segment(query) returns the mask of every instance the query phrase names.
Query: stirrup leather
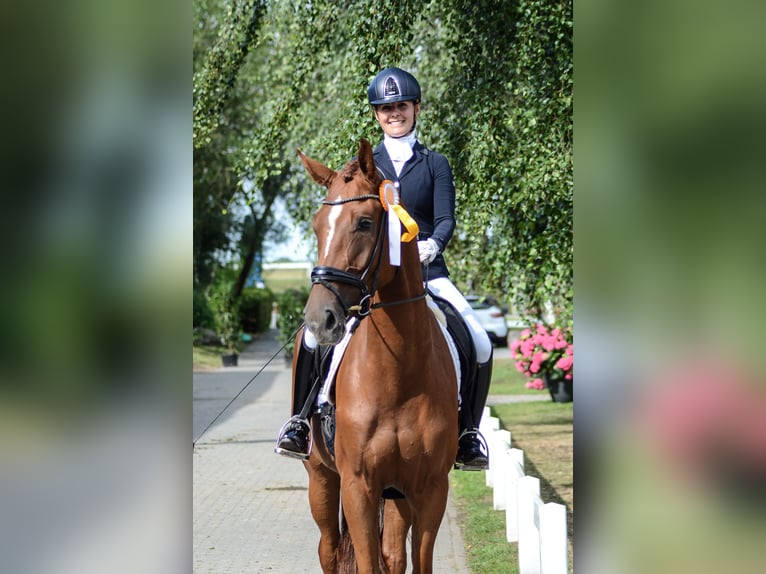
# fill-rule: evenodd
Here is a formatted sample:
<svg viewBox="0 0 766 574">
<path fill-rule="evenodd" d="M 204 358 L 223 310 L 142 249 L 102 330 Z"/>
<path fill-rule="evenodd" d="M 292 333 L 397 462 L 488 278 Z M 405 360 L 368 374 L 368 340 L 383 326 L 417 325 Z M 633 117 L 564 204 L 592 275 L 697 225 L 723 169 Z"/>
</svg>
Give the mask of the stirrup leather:
<svg viewBox="0 0 766 574">
<path fill-rule="evenodd" d="M 294 415 L 285 422 L 280 429 L 275 444 L 274 452 L 281 455 L 300 460 L 308 460 L 310 456 L 313 446 L 313 442 L 310 425 L 308 420 L 301 418 L 297 415 Z M 284 449 L 278 446 L 280 441 L 289 428 L 289 427 L 295 424 L 305 427 L 308 438 L 308 453 L 300 453 Z"/>
</svg>

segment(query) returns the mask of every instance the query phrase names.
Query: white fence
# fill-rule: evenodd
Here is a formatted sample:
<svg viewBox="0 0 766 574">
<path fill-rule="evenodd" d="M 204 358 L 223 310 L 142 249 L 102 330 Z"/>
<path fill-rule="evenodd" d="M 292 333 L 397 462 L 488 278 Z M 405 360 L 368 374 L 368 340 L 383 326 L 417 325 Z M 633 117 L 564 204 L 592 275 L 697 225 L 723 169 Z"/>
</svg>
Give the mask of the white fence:
<svg viewBox="0 0 766 574">
<path fill-rule="evenodd" d="M 493 509 L 505 511 L 507 542 L 518 542 L 519 574 L 567 574 L 568 568 L 567 521 L 565 505 L 556 503 L 543 503 L 540 497 L 540 482 L 538 478 L 524 475 L 524 452 L 511 446 L 511 432 L 499 428 L 499 419 L 491 416 L 488 406 L 484 411 L 479 429 L 487 440 L 490 458 L 489 470 L 485 471 L 485 484 L 493 489 Z"/>
</svg>

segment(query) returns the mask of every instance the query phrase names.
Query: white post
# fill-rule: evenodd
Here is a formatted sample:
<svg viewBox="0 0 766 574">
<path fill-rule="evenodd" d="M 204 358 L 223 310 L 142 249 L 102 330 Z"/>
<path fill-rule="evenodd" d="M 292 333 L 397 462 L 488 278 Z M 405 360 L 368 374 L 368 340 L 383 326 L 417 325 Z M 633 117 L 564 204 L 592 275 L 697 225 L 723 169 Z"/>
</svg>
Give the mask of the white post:
<svg viewBox="0 0 766 574">
<path fill-rule="evenodd" d="M 506 481 L 506 537 L 508 542 L 518 542 L 518 509 L 517 498 L 518 482 L 524 475 L 524 455 L 522 449 L 512 448 L 504 453 L 508 461 L 509 480 Z"/>
<path fill-rule="evenodd" d="M 505 484 L 508 479 L 507 458 L 504 453 L 509 450 L 511 446 L 511 435 L 510 431 L 504 430 L 495 430 L 492 435 L 489 446 L 490 455 L 489 462 L 492 473 L 493 501 L 493 510 L 505 510 Z"/>
<path fill-rule="evenodd" d="M 493 432 L 499 429 L 499 419 L 496 417 L 483 417 L 480 426 L 480 431 L 488 443 L 488 454 L 490 457 L 490 465 L 491 465 L 491 437 Z M 485 473 L 485 480 L 486 486 L 491 486 L 491 482 L 492 468 L 491 467 Z"/>
<path fill-rule="evenodd" d="M 519 536 L 518 550 L 520 574 L 541 574 L 540 538 L 539 527 L 539 507 L 543 506 L 540 497 L 540 482 L 537 477 L 526 476 L 519 479 L 518 494 Z"/>
<path fill-rule="evenodd" d="M 543 505 L 540 509 L 540 534 L 541 542 L 540 547 L 542 574 L 566 574 L 568 570 L 567 520 L 566 507 L 561 504 L 551 502 Z"/>
<path fill-rule="evenodd" d="M 491 411 L 490 407 L 485 407 L 483 408 L 481 420 L 478 422 L 478 426 L 481 430 L 481 426 L 482 422 L 490 418 L 491 416 Z"/>
</svg>

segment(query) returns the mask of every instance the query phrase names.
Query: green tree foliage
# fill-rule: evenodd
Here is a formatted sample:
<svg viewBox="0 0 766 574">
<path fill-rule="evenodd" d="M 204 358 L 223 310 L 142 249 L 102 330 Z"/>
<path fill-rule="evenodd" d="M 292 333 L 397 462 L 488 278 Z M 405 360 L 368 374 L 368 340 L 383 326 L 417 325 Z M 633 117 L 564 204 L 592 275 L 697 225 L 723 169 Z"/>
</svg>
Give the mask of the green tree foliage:
<svg viewBox="0 0 766 574">
<path fill-rule="evenodd" d="M 572 310 L 572 4 L 567 1 L 472 2 L 455 1 L 433 8 L 432 20 L 441 23 L 428 35 L 422 73 L 430 108 L 425 140 L 452 160 L 458 195 L 458 229 L 446 256 L 455 276 L 472 288 L 510 294 L 519 309 L 531 317 L 538 317 L 550 301 L 563 322 L 571 318 Z"/>
<path fill-rule="evenodd" d="M 237 181 L 254 183 L 246 198 L 268 211 L 264 190 L 270 178 L 279 177 L 275 193 L 284 197 L 295 219 L 308 223 L 323 190 L 307 180 L 295 153 L 295 147 L 337 169 L 355 154 L 360 136 L 376 142 L 382 136 L 366 101 L 366 86 L 382 67 L 400 66 L 413 71 L 423 87 L 423 111 L 419 120 L 419 139 L 451 159 L 458 193 L 458 228 L 446 254 L 455 279 L 466 288 L 488 290 L 513 301 L 520 311 L 535 318 L 548 302 L 553 304 L 561 321 L 572 319 L 572 0 L 442 1 L 424 4 L 409 1 L 283 2 L 229 2 L 225 7 L 210 0 L 199 11 L 197 36 L 212 38 L 213 23 L 217 21 L 216 43 L 195 75 L 195 147 L 214 144 L 214 135 L 228 133 L 224 154 Z"/>
</svg>

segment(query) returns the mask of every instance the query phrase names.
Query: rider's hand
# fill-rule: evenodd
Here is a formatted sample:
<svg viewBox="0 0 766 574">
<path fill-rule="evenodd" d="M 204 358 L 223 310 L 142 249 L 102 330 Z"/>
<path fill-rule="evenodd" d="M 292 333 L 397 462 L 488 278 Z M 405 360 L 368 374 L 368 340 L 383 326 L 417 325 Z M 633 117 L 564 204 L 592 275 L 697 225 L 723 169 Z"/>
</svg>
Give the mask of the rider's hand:
<svg viewBox="0 0 766 574">
<path fill-rule="evenodd" d="M 439 248 L 436 242 L 431 237 L 423 241 L 418 241 L 419 256 L 421 263 L 428 264 L 432 262 L 439 253 Z"/>
</svg>

